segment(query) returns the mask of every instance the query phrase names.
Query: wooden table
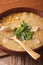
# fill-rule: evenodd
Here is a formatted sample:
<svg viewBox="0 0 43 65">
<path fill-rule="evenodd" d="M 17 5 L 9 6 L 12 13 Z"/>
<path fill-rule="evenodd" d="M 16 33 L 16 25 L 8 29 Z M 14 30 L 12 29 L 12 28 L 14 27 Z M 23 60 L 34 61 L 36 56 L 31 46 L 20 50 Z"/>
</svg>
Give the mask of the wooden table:
<svg viewBox="0 0 43 65">
<path fill-rule="evenodd" d="M 40 59 L 39 59 L 36 61 L 31 58 L 27 53 L 23 54 L 15 54 L 11 55 L 5 52 L 0 49 L 0 65 L 43 65 L 43 50 L 42 50 L 39 52 L 41 55 Z M 43 0 L 0 0 L 0 13 L 1 13 L 9 9 L 17 7 L 28 7 L 37 9 L 41 11 L 43 11 Z"/>
</svg>

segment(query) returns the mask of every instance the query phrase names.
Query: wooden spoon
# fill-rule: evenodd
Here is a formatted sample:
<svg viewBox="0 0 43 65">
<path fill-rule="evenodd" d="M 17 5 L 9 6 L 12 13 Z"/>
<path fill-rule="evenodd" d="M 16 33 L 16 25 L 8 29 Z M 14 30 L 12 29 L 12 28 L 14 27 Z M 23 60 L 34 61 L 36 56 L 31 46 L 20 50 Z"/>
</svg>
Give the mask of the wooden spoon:
<svg viewBox="0 0 43 65">
<path fill-rule="evenodd" d="M 16 38 L 16 36 L 12 37 L 11 39 L 20 44 L 29 55 L 35 60 L 37 60 L 40 56 L 41 55 L 37 53 L 30 48 L 26 46 L 28 45 L 26 45 Z"/>
</svg>

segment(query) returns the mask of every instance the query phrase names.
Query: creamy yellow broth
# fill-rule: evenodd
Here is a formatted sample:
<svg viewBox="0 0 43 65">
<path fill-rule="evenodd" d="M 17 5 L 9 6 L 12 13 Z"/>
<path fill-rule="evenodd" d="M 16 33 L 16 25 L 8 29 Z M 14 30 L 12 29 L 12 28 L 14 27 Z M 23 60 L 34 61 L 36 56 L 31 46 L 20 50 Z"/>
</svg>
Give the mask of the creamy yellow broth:
<svg viewBox="0 0 43 65">
<path fill-rule="evenodd" d="M 38 15 L 31 13 L 24 12 L 22 13 L 15 13 L 8 15 L 10 16 L 5 17 L 1 20 L 0 21 L 3 23 L 0 23 L 1 24 L 0 29 L 2 25 L 3 26 L 8 26 L 13 29 L 15 28 L 13 27 L 17 27 L 21 24 L 19 23 L 23 21 L 22 20 L 28 24 L 28 25 L 32 27 L 37 26 L 39 28 L 38 31 L 35 32 L 34 37 L 34 38 L 30 40 L 26 40 L 25 42 L 23 41 L 21 41 L 29 47 L 33 49 L 35 49 L 43 45 L 43 18 Z M 14 36 L 12 31 L 11 31 L 7 33 L 3 31 L 4 32 L 0 32 L 0 44 L 6 48 L 7 48 L 11 50 L 20 51 L 24 51 L 24 49 L 17 43 L 12 40 L 9 40 L 10 37 Z M 35 40 L 36 40 L 36 41 L 35 42 Z"/>
</svg>

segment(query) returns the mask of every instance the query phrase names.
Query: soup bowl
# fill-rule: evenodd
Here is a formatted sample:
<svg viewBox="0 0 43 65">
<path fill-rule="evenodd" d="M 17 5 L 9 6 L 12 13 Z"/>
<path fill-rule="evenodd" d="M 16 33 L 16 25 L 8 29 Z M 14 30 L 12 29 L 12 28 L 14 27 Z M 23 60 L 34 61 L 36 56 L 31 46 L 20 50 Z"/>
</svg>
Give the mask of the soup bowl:
<svg viewBox="0 0 43 65">
<path fill-rule="evenodd" d="M 41 16 L 39 17 L 43 17 L 43 12 L 32 8 L 24 7 L 20 7 L 16 8 L 13 8 L 4 12 L 0 14 L 0 20 L 4 17 L 8 16 L 13 13 L 20 13 L 18 12 L 22 13 L 20 12 L 26 12 L 31 13 L 31 12 L 35 14 Z M 8 52 L 19 53 L 17 52 L 22 53 L 24 53 L 26 51 L 22 49 L 22 51 L 20 50 L 15 49 L 17 50 L 13 50 L 3 46 L 4 45 L 0 45 L 0 48 L 5 51 Z M 42 49 L 43 47 L 43 46 L 41 46 L 36 49 L 33 50 L 37 51 L 38 49 L 38 51 Z M 14 45 L 14 47 L 15 47 L 15 46 Z"/>
</svg>

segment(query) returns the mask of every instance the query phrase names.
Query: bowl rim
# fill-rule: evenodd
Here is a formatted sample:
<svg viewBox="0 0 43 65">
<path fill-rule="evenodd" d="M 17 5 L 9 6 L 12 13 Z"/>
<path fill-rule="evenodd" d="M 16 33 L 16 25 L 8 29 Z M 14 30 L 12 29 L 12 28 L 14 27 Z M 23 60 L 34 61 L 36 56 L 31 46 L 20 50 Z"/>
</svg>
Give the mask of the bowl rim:
<svg viewBox="0 0 43 65">
<path fill-rule="evenodd" d="M 15 7 L 17 8 L 12 8 L 5 11 L 0 14 L 0 19 L 2 19 L 2 18 L 7 16 L 12 13 L 18 13 L 20 10 L 20 12 L 24 12 L 26 10 L 28 12 L 33 12 L 33 13 L 38 15 L 42 17 L 43 17 L 43 11 L 38 10 L 38 9 L 26 7 Z"/>
<path fill-rule="evenodd" d="M 11 14 L 12 13 L 25 12 L 23 11 L 35 13 L 36 14 L 42 17 L 43 17 L 43 11 L 40 11 L 36 9 L 27 7 L 15 7 L 17 8 L 12 8 L 7 10 L 0 14 L 0 20 L 4 17 L 5 17 Z M 19 53 L 17 52 L 22 53 L 27 52 L 25 51 L 18 51 L 9 49 L 1 45 L 0 44 L 0 48 L 5 51 L 8 52 Z M 36 51 L 40 48 L 40 50 L 42 46 L 40 47 L 36 49 L 33 49 Z"/>
</svg>

